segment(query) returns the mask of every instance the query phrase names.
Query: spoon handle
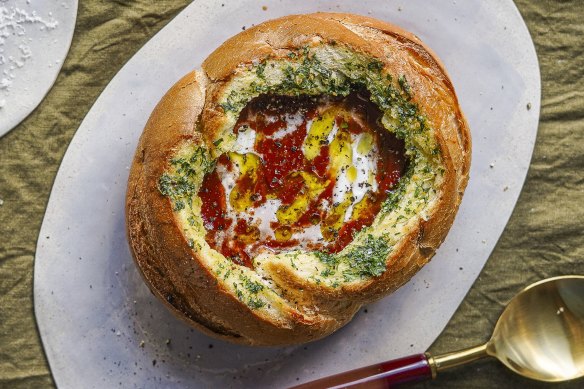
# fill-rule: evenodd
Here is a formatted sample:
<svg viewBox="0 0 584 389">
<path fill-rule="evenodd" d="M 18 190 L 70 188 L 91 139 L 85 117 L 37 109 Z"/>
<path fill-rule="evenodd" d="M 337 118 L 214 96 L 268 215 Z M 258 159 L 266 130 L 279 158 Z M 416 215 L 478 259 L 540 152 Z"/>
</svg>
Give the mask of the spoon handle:
<svg viewBox="0 0 584 389">
<path fill-rule="evenodd" d="M 402 383 L 431 379 L 435 376 L 435 372 L 428 361 L 429 355 L 425 354 L 417 354 L 406 357 L 372 365 L 341 373 L 296 386 L 293 389 L 349 388 L 353 389 L 360 388 L 376 389 L 389 388 Z"/>
</svg>

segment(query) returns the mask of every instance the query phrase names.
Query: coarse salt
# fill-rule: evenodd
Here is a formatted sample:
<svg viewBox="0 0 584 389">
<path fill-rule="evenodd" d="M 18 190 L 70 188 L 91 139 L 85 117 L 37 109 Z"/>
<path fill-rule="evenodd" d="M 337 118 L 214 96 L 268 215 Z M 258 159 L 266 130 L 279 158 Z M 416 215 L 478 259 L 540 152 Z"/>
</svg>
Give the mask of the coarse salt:
<svg viewBox="0 0 584 389">
<path fill-rule="evenodd" d="M 5 108 L 10 100 L 11 86 L 28 61 L 32 58 L 33 54 L 30 45 L 32 38 L 26 33 L 34 28 L 47 33 L 57 28 L 58 22 L 52 16 L 51 12 L 46 19 L 38 15 L 34 9 L 26 9 L 15 6 L 8 6 L 8 0 L 0 0 L 0 112 L 4 106 Z M 27 1 L 25 7 L 31 8 L 30 1 Z"/>
</svg>

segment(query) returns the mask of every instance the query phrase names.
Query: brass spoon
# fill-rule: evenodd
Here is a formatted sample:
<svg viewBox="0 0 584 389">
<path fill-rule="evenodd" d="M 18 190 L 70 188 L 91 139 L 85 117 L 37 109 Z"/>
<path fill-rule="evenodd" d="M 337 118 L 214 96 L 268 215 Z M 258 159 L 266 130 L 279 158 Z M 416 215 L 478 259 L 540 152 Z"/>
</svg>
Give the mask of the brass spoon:
<svg viewBox="0 0 584 389">
<path fill-rule="evenodd" d="M 563 276 L 547 279 L 530 285 L 514 297 L 509 303 L 498 320 L 491 338 L 486 344 L 442 355 L 433 356 L 428 353 L 416 355 L 361 368 L 331 376 L 297 386 L 296 389 L 335 388 L 388 388 L 395 384 L 434 378 L 442 371 L 488 356 L 495 357 L 513 371 L 525 377 L 540 381 L 555 382 L 571 380 L 584 376 L 584 276 Z"/>
</svg>

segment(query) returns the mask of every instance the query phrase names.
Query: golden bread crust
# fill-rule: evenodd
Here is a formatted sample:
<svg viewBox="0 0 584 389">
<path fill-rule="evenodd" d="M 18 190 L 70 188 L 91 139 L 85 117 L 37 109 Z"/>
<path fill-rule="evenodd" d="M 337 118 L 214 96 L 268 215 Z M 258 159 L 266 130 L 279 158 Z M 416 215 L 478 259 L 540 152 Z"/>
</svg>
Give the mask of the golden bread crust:
<svg viewBox="0 0 584 389">
<path fill-rule="evenodd" d="M 348 322 L 362 305 L 387 295 L 409 280 L 432 257 L 450 229 L 467 183 L 471 157 L 470 132 L 447 74 L 438 58 L 414 35 L 391 24 L 363 16 L 334 13 L 318 13 L 307 15 L 295 15 L 269 21 L 249 29 L 226 41 L 203 62 L 202 70 L 189 73 L 169 90 L 154 110 L 141 136 L 130 172 L 126 204 L 128 238 L 132 254 L 148 286 L 174 314 L 208 334 L 234 342 L 256 345 L 280 345 L 308 342 L 328 335 Z M 406 76 L 411 89 L 413 100 L 426 116 L 439 148 L 444 170 L 437 197 L 428 216 L 411 225 L 407 233 L 394 247 L 386 261 L 386 269 L 381 275 L 333 288 L 325 288 L 308 281 L 279 262 L 265 261 L 262 270 L 277 286 L 280 298 L 287 303 L 278 305 L 278 313 L 259 313 L 238 299 L 208 266 L 200 251 L 194 250 L 183 233 L 170 199 L 161 194 L 158 184 L 176 150 L 186 143 L 203 143 L 211 150 L 221 128 L 229 121 L 218 102 L 234 76 L 250 65 L 269 58 L 285 58 L 292 50 L 324 43 L 346 47 L 380 61 L 388 72 Z"/>
</svg>

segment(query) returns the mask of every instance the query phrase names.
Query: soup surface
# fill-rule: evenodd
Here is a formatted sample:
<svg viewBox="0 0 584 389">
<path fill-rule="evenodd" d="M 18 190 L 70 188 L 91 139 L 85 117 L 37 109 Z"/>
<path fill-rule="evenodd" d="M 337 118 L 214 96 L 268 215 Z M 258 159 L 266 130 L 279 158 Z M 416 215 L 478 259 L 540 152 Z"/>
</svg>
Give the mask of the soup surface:
<svg viewBox="0 0 584 389">
<path fill-rule="evenodd" d="M 199 195 L 202 200 L 202 216 L 206 230 L 206 240 L 210 246 L 239 264 L 252 267 L 251 259 L 264 250 L 278 252 L 299 249 L 337 253 L 352 241 L 355 233 L 372 223 L 387 195 L 397 184 L 407 165 L 403 142 L 380 125 L 381 113 L 364 92 L 355 92 L 344 98 L 323 97 L 296 97 L 264 95 L 252 100 L 241 113 L 233 131 L 237 137 L 235 148 L 218 159 L 216 168 L 205 176 Z"/>
</svg>

